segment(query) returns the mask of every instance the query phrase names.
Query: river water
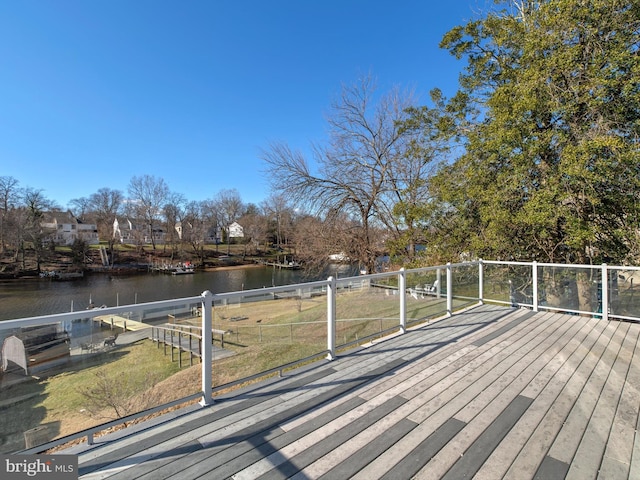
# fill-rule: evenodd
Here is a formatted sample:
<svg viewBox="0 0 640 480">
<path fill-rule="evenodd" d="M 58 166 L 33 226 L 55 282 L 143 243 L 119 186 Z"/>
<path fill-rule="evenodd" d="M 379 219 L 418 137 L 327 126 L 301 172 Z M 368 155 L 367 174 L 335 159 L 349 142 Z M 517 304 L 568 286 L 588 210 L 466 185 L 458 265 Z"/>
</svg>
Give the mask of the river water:
<svg viewBox="0 0 640 480">
<path fill-rule="evenodd" d="M 111 276 L 104 274 L 96 274 L 88 275 L 81 279 L 70 281 L 55 281 L 43 279 L 0 281 L 0 320 L 4 320 L 68 312 L 86 309 L 90 304 L 112 306 L 141 303 L 184 297 L 196 296 L 207 290 L 218 293 L 300 283 L 327 277 L 331 275 L 343 277 L 355 274 L 351 268 L 343 266 L 334 266 L 322 275 L 310 278 L 301 270 L 280 269 L 272 267 L 257 267 L 226 269 L 183 275 L 171 275 L 159 273 L 130 276 Z"/>
</svg>

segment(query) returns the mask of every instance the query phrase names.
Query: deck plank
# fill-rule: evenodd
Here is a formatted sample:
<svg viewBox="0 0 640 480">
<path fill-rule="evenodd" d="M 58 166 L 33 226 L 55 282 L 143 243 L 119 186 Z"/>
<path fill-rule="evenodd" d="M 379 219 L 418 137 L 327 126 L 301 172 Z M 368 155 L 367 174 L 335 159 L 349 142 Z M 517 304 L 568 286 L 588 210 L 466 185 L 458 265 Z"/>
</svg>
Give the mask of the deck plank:
<svg viewBox="0 0 640 480">
<path fill-rule="evenodd" d="M 413 327 L 407 333 L 376 341 L 343 354 L 332 362 L 321 362 L 218 398 L 214 405 L 131 430 L 128 434 L 109 435 L 95 445 L 77 448 L 82 479 L 147 480 L 194 478 L 311 479 L 474 478 L 478 480 L 552 478 L 633 478 L 640 472 L 640 442 L 635 432 L 640 424 L 640 324 L 607 322 L 594 318 L 483 305 L 438 321 Z"/>
<path fill-rule="evenodd" d="M 597 401 L 594 410 L 579 446 L 567 476 L 567 478 L 596 478 L 602 462 L 617 408 L 619 404 L 620 398 L 629 367 L 629 362 L 638 339 L 637 331 L 631 332 L 627 329 L 620 329 L 625 335 L 621 346 L 614 358 L 613 353 L 606 361 L 610 361 L 612 365 Z M 618 439 L 623 440 L 619 435 Z"/>
<path fill-rule="evenodd" d="M 542 389 L 536 394 L 540 386 L 535 383 L 530 384 L 523 390 L 522 395 L 536 399 L 520 420 L 517 427 L 511 430 L 503 442 L 511 448 L 503 448 L 495 450 L 475 476 L 476 480 L 486 480 L 503 477 L 522 452 L 527 451 L 522 457 L 527 463 L 528 470 L 524 473 L 524 477 L 533 477 L 551 442 L 547 430 L 543 430 L 541 436 L 535 439 L 537 429 L 545 415 L 574 371 L 576 365 L 580 363 L 599 335 L 598 326 L 603 324 L 593 319 L 579 326 L 579 330 L 563 350 L 559 352 L 546 369 L 546 376 L 552 375 Z M 515 469 L 519 475 L 523 475 L 523 465 Z M 527 449 L 527 445 L 533 448 Z"/>
<path fill-rule="evenodd" d="M 621 478 L 626 474 L 631 478 L 640 477 L 640 465 L 634 463 L 634 443 L 638 437 L 636 433 L 640 416 L 637 406 L 640 395 L 640 343 L 636 342 L 635 348 L 630 361 L 630 365 L 621 398 L 612 427 L 612 431 L 610 435 L 611 440 L 608 444 L 601 469 L 602 478 Z"/>
<path fill-rule="evenodd" d="M 571 464 L 595 407 L 603 388 L 613 359 L 618 352 L 629 324 L 617 324 L 614 330 L 606 330 L 611 335 L 606 345 L 603 345 L 601 355 L 593 359 L 592 369 L 588 373 L 588 378 L 580 392 L 576 396 L 570 413 L 549 451 L 549 455 L 560 461 Z"/>
<path fill-rule="evenodd" d="M 494 369 L 485 373 L 481 379 L 482 390 L 455 414 L 456 419 L 469 423 L 467 427 L 435 457 L 416 478 L 439 478 L 444 475 L 471 449 L 473 445 L 521 393 L 528 383 L 533 381 L 548 362 L 549 358 L 553 358 L 559 347 L 564 347 L 574 334 L 571 323 L 561 321 L 557 316 L 552 316 L 553 322 L 546 326 L 545 331 L 553 330 L 556 336 L 538 335 L 537 343 L 528 342 L 527 349 L 520 347 L 517 354 L 512 354 L 502 362 L 507 368 L 497 378 Z"/>
<path fill-rule="evenodd" d="M 196 478 L 201 475 L 207 474 L 207 476 L 215 478 L 226 478 L 238 471 L 258 461 L 263 457 L 274 453 L 279 449 L 316 429 L 320 425 L 330 422 L 361 405 L 363 401 L 354 396 L 351 401 L 343 403 L 334 409 L 326 411 L 322 416 L 316 418 L 316 422 L 309 422 L 287 432 L 281 429 L 275 428 L 258 431 L 252 436 L 241 442 L 233 444 L 217 454 L 210 449 L 186 459 L 189 465 L 185 468 L 183 463 L 171 465 L 173 472 L 168 476 L 166 469 L 161 470 L 162 477 L 155 476 L 152 478 Z"/>
<path fill-rule="evenodd" d="M 104 468 L 109 464 L 111 469 L 122 469 L 142 461 L 146 461 L 168 450 L 180 449 L 183 444 L 188 444 L 196 439 L 205 432 L 227 427 L 232 422 L 237 429 L 243 428 L 241 419 L 251 418 L 250 423 L 261 420 L 261 415 L 269 417 L 262 412 L 262 404 L 270 401 L 274 405 L 279 405 L 278 392 L 274 393 L 267 391 L 260 397 L 251 397 L 238 402 L 233 402 L 228 406 L 208 408 L 209 416 L 204 413 L 178 424 L 172 423 L 154 431 L 154 435 L 141 438 L 133 437 L 111 445 L 106 449 L 96 449 L 83 455 L 83 462 L 79 469 L 81 475 L 88 473 L 99 468 Z M 328 373 L 324 371 L 318 371 L 306 376 L 302 376 L 289 384 L 287 388 L 296 389 L 318 377 L 324 377 Z M 254 412 L 252 408 L 259 404 L 258 409 Z"/>
<path fill-rule="evenodd" d="M 539 396 L 538 401 L 547 403 L 533 405 L 543 411 L 547 409 L 535 430 L 522 449 L 512 464 L 504 478 L 517 480 L 523 476 L 530 478 L 534 477 L 538 468 L 544 463 L 547 456 L 552 464 L 557 465 L 570 463 L 548 457 L 549 450 L 556 440 L 558 433 L 564 424 L 580 392 L 583 388 L 589 374 L 595 366 L 597 359 L 605 348 L 612 333 L 605 322 L 597 322 L 575 353 L 571 356 L 566 364 L 566 368 L 561 369 L 547 387 L 546 396 Z"/>
<path fill-rule="evenodd" d="M 537 330 L 545 328 L 545 320 L 536 325 L 531 323 L 527 325 L 527 334 L 516 342 L 499 343 L 477 356 L 467 358 L 464 365 L 451 364 L 451 370 L 445 371 L 445 377 L 434 379 L 434 383 L 417 396 L 413 396 L 410 406 L 415 410 L 406 418 L 421 423 L 418 427 L 356 476 L 358 478 L 375 478 L 398 462 L 404 454 L 402 452 L 415 450 L 422 441 L 454 416 L 460 408 L 482 391 L 489 381 L 486 372 L 493 371 L 494 379 L 499 377 L 501 371 L 507 368 L 509 360 L 513 361 L 512 353 L 536 337 Z M 487 366 L 502 362 L 502 370 Z M 499 353 L 506 348 L 506 352 Z"/>
</svg>

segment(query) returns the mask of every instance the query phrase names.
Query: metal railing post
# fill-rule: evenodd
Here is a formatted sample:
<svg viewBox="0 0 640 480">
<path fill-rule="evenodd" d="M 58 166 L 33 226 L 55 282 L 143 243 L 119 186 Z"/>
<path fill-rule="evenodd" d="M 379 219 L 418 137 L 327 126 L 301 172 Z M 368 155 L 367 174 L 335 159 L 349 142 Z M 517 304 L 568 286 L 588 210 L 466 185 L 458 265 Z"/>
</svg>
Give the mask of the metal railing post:
<svg viewBox="0 0 640 480">
<path fill-rule="evenodd" d="M 479 291 L 479 302 L 480 304 L 484 304 L 483 296 L 484 278 L 484 267 L 482 259 L 480 259 L 478 263 L 478 268 L 479 282 L 478 289 L 479 287 L 478 293 Z"/>
<path fill-rule="evenodd" d="M 213 294 L 208 290 L 202 293 L 202 306 L 201 310 L 202 326 L 201 351 L 202 353 L 202 398 L 200 402 L 201 407 L 213 404 L 212 393 L 212 364 L 213 360 L 212 353 L 212 304 Z"/>
<path fill-rule="evenodd" d="M 328 360 L 334 360 L 336 357 L 335 353 L 336 335 L 336 292 L 337 284 L 334 277 L 329 277 L 327 287 L 327 348 L 328 352 L 327 357 Z"/>
<path fill-rule="evenodd" d="M 608 271 L 607 264 L 603 262 L 602 266 L 601 281 L 601 302 L 602 320 L 608 321 L 609 320 L 608 316 L 609 310 L 608 306 L 609 302 L 608 283 Z"/>
<path fill-rule="evenodd" d="M 449 261 L 446 265 L 446 270 L 447 292 L 447 297 L 446 301 L 447 309 L 447 316 L 452 316 L 453 310 L 453 297 L 452 274 L 452 269 L 451 264 Z"/>
<path fill-rule="evenodd" d="M 533 309 L 534 313 L 539 311 L 538 282 L 538 271 L 537 262 L 533 260 L 532 267 L 532 284 L 533 290 L 532 295 Z"/>
<path fill-rule="evenodd" d="M 400 316 L 400 333 L 406 333 L 406 278 L 405 269 L 401 268 L 398 273 L 398 287 Z"/>
</svg>

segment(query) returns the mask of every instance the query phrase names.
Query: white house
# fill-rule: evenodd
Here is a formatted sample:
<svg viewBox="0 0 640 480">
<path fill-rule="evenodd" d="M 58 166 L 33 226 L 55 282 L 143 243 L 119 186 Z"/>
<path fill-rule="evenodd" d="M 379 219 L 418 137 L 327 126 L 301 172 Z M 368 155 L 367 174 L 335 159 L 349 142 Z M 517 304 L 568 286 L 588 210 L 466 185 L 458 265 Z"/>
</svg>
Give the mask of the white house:
<svg viewBox="0 0 640 480">
<path fill-rule="evenodd" d="M 204 225 L 197 226 L 187 220 L 183 222 L 177 222 L 175 226 L 176 231 L 180 240 L 188 240 L 192 241 L 196 238 L 205 243 L 220 243 L 221 240 L 220 229 L 216 227 Z"/>
<path fill-rule="evenodd" d="M 237 222 L 233 222 L 232 224 L 227 227 L 227 234 L 230 240 L 234 238 L 244 238 L 244 228 Z"/>
<path fill-rule="evenodd" d="M 82 240 L 89 244 L 99 244 L 99 239 L 97 225 L 92 223 L 84 223 L 76 218 L 70 211 L 65 212 L 48 212 L 44 214 L 43 220 L 40 224 L 44 231 L 50 231 L 50 237 L 54 244 L 59 245 L 71 245 L 77 240 Z"/>
<path fill-rule="evenodd" d="M 229 238 L 243 238 L 244 234 L 243 227 L 239 224 L 237 222 L 233 222 L 232 224 L 228 226 L 228 230 L 227 228 Z"/>
<path fill-rule="evenodd" d="M 152 239 L 150 230 L 148 225 L 143 222 L 135 222 L 127 218 L 121 221 L 116 218 L 115 217 L 113 225 L 113 237 L 121 243 L 130 244 L 138 244 L 136 245 L 151 243 Z M 165 230 L 160 227 L 156 227 L 153 232 L 153 238 L 156 244 L 163 244 L 165 240 Z"/>
</svg>

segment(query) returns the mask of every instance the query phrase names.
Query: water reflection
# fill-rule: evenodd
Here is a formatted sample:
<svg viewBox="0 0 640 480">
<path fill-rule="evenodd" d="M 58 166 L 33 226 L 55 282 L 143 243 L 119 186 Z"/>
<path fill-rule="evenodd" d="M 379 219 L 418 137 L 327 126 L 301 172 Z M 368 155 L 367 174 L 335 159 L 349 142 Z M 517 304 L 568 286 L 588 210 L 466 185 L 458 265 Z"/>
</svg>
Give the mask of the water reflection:
<svg viewBox="0 0 640 480">
<path fill-rule="evenodd" d="M 82 279 L 66 282 L 62 282 L 45 279 L 0 282 L 0 320 L 3 320 L 82 310 L 87 308 L 89 304 L 113 306 L 155 301 L 173 298 L 195 296 L 206 290 L 216 293 L 245 290 L 265 287 L 298 283 L 334 275 L 342 277 L 356 274 L 354 269 L 347 266 L 334 266 L 319 276 L 311 279 L 300 270 L 289 270 L 270 267 L 256 267 L 200 272 L 189 275 L 146 274 L 133 276 L 113 277 L 101 274 L 89 275 Z"/>
</svg>

